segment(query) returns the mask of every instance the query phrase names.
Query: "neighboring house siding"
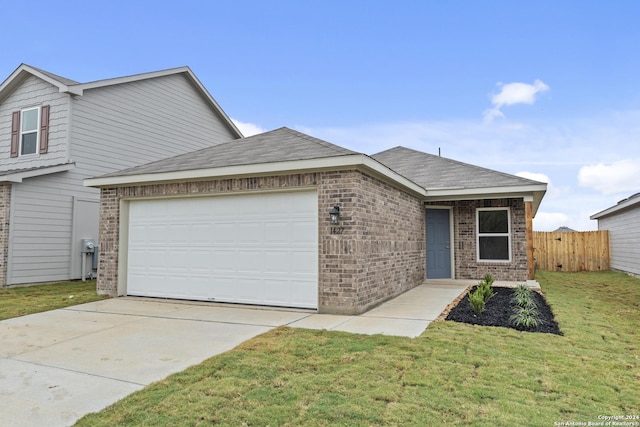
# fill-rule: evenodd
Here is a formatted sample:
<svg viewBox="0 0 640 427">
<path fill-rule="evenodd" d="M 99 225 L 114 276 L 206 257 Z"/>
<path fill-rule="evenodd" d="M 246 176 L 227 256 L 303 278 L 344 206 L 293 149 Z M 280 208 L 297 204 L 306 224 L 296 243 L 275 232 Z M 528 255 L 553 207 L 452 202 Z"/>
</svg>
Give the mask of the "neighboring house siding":
<svg viewBox="0 0 640 427">
<path fill-rule="evenodd" d="M 610 252 L 610 266 L 613 269 L 640 275 L 640 206 L 637 206 L 615 213 L 609 216 L 598 219 L 598 230 L 609 230 Z"/>
<path fill-rule="evenodd" d="M 487 200 L 477 200 L 427 203 L 427 205 L 448 206 L 453 206 L 453 213 L 455 268 L 455 278 L 479 280 L 486 274 L 491 274 L 496 280 L 505 281 L 527 281 L 526 222 L 524 203 L 523 199 L 489 199 Z M 511 262 L 477 262 L 477 238 L 476 208 L 510 207 L 511 225 Z"/>
<path fill-rule="evenodd" d="M 31 178 L 19 184 L 14 184 L 12 198 L 10 247 L 8 278 L 9 284 L 33 283 L 47 281 L 68 280 L 70 257 L 72 221 L 72 196 L 74 189 L 73 182 L 65 179 L 68 171 L 60 174 Z"/>
<path fill-rule="evenodd" d="M 68 120 L 70 112 L 70 96 L 59 92 L 57 88 L 50 84 L 31 75 L 12 93 L 0 104 L 0 171 L 57 165 L 68 162 Z M 11 122 L 12 112 L 29 107 L 41 106 L 50 104 L 48 153 L 10 158 L 11 137 Z"/>
<path fill-rule="evenodd" d="M 232 140 L 234 136 L 183 75 L 170 75 L 161 78 L 142 80 L 136 82 L 85 90 L 83 97 L 77 97 L 73 105 L 72 140 L 72 158 L 78 162 L 79 173 L 92 177 L 207 147 Z M 97 195 L 97 189 L 85 190 Z"/>
<path fill-rule="evenodd" d="M 0 104 L 0 171 L 47 166 L 73 162 L 76 167 L 70 171 L 26 179 L 22 182 L 12 184 L 10 222 L 6 250 L 8 257 L 2 268 L 7 270 L 5 284 L 17 284 L 82 278 L 81 267 L 80 239 L 84 237 L 97 238 L 98 216 L 90 220 L 82 217 L 83 229 L 96 229 L 95 235 L 75 235 L 80 225 L 74 223 L 74 202 L 99 202 L 99 190 L 82 186 L 84 179 L 229 141 L 236 137 L 185 77 L 179 74 L 85 90 L 82 96 L 71 96 L 58 92 L 57 88 L 33 76 L 26 78 L 22 84 Z M 35 105 L 50 105 L 49 136 L 48 153 L 26 157 L 10 158 L 11 112 Z"/>
<path fill-rule="evenodd" d="M 78 183 L 67 182 L 60 185 L 57 177 L 49 176 L 27 178 L 22 183 L 5 184 L 11 186 L 11 210 L 7 212 L 6 239 L 1 247 L 6 252 L 2 269 L 7 273 L 3 277 L 3 285 L 26 283 L 38 281 L 64 280 L 69 278 L 69 249 L 70 239 L 67 233 L 71 226 L 67 201 L 70 197 L 69 193 Z M 35 77 L 30 76 L 0 104 L 0 167 L 2 171 L 59 165 L 68 162 L 68 126 L 70 110 L 70 97 L 48 83 Z M 43 105 L 50 105 L 49 122 L 48 153 L 10 158 L 11 113 L 25 108 Z M 58 264 L 65 263 L 62 268 Z"/>
</svg>

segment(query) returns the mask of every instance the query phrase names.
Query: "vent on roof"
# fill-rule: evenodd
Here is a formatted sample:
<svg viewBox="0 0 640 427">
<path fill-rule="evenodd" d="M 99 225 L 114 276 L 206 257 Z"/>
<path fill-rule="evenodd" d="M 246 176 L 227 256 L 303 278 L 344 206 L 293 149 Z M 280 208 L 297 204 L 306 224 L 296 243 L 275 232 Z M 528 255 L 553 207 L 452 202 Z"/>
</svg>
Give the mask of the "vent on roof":
<svg viewBox="0 0 640 427">
<path fill-rule="evenodd" d="M 635 198 L 640 196 L 640 192 L 639 192 L 632 195 L 627 198 L 621 200 L 616 204 L 620 204 L 627 201 Z"/>
</svg>

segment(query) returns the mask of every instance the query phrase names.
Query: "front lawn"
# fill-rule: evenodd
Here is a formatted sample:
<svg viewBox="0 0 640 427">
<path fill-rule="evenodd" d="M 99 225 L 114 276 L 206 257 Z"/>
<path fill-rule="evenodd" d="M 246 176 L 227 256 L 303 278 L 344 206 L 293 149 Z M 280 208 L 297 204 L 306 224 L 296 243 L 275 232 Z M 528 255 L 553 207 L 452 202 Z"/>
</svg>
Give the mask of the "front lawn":
<svg viewBox="0 0 640 427">
<path fill-rule="evenodd" d="M 475 326 L 451 321 L 432 323 L 421 337 L 414 339 L 295 329 L 281 327 L 248 341 L 237 348 L 154 384 L 126 398 L 97 414 L 91 414 L 78 421 L 77 426 L 194 426 L 229 425 L 265 426 L 394 425 L 553 426 L 565 423 L 600 422 L 599 416 L 640 416 L 640 280 L 616 273 L 564 273 L 538 272 L 538 278 L 565 336 L 523 332 L 507 328 Z"/>
<path fill-rule="evenodd" d="M 97 295 L 96 290 L 96 280 L 90 280 L 85 282 L 79 281 L 73 281 L 54 283 L 42 285 L 27 286 L 8 288 L 0 288 L 0 320 L 51 310 L 84 303 L 96 301 L 107 297 Z"/>
</svg>

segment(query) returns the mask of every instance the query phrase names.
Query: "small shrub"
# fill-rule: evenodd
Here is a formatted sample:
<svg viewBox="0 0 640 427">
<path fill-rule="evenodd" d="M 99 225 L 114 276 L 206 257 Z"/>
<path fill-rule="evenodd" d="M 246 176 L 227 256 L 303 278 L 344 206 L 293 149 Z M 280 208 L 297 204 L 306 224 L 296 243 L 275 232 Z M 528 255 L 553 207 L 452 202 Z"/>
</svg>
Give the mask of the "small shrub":
<svg viewBox="0 0 640 427">
<path fill-rule="evenodd" d="M 532 308 L 516 306 L 514 314 L 508 319 L 516 326 L 522 327 L 527 329 L 534 328 L 538 326 L 542 323 L 539 312 L 536 308 Z"/>
<path fill-rule="evenodd" d="M 534 299 L 533 291 L 525 285 L 522 284 L 517 286 L 514 290 L 512 298 L 513 303 L 520 307 L 527 308 L 532 308 L 536 309 L 537 307 L 536 303 Z"/>
<path fill-rule="evenodd" d="M 513 315 L 509 317 L 510 322 L 516 326 L 528 329 L 538 327 L 542 322 L 532 290 L 523 284 L 516 286 L 513 293 L 512 301 L 515 305 L 513 309 Z"/>
<path fill-rule="evenodd" d="M 483 294 L 480 292 L 478 287 L 474 292 L 469 293 L 469 301 L 471 309 L 478 316 L 483 310 L 484 312 L 485 302 L 486 302 Z"/>
<path fill-rule="evenodd" d="M 488 283 L 490 287 L 492 286 L 495 280 L 492 276 L 491 274 L 486 274 L 483 279 L 484 282 Z"/>
<path fill-rule="evenodd" d="M 493 291 L 491 283 L 494 281 L 488 282 L 486 280 L 482 280 L 478 285 L 476 289 L 476 292 L 480 292 L 485 302 L 485 303 L 492 297 L 497 294 Z"/>
</svg>

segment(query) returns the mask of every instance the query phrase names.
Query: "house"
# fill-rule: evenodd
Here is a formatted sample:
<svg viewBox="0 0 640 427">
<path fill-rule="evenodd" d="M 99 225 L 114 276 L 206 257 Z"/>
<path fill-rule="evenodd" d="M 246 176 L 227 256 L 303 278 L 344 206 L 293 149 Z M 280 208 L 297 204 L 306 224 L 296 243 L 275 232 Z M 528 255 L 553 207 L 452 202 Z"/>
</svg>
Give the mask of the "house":
<svg viewBox="0 0 640 427">
<path fill-rule="evenodd" d="M 546 184 L 399 147 L 370 156 L 355 152 L 287 128 L 279 129 L 86 180 L 85 185 L 101 189 L 100 261 L 97 286 L 99 294 L 132 295 L 307 308 L 323 313 L 358 314 L 432 278 L 477 279 L 490 272 L 497 280 L 526 281 L 533 278 L 532 219 L 546 190 Z"/>
<path fill-rule="evenodd" d="M 189 68 L 185 67 L 86 83 L 80 83 L 22 63 L 0 86 L 0 272 L 0 286 L 83 278 L 91 269 L 90 259 L 82 272 L 83 255 L 82 239 L 98 239 L 99 190 L 83 186 L 83 179 L 214 145 L 241 137 L 240 133 Z"/>
<path fill-rule="evenodd" d="M 571 227 L 563 226 L 562 226 L 553 231 L 554 232 L 564 232 L 562 233 L 576 232 L 576 230 L 569 228 Z"/>
<path fill-rule="evenodd" d="M 633 195 L 620 201 L 616 205 L 590 216 L 590 219 L 598 221 L 598 230 L 609 230 L 610 264 L 612 270 L 618 270 L 636 275 L 640 275 L 640 192 Z"/>
</svg>

